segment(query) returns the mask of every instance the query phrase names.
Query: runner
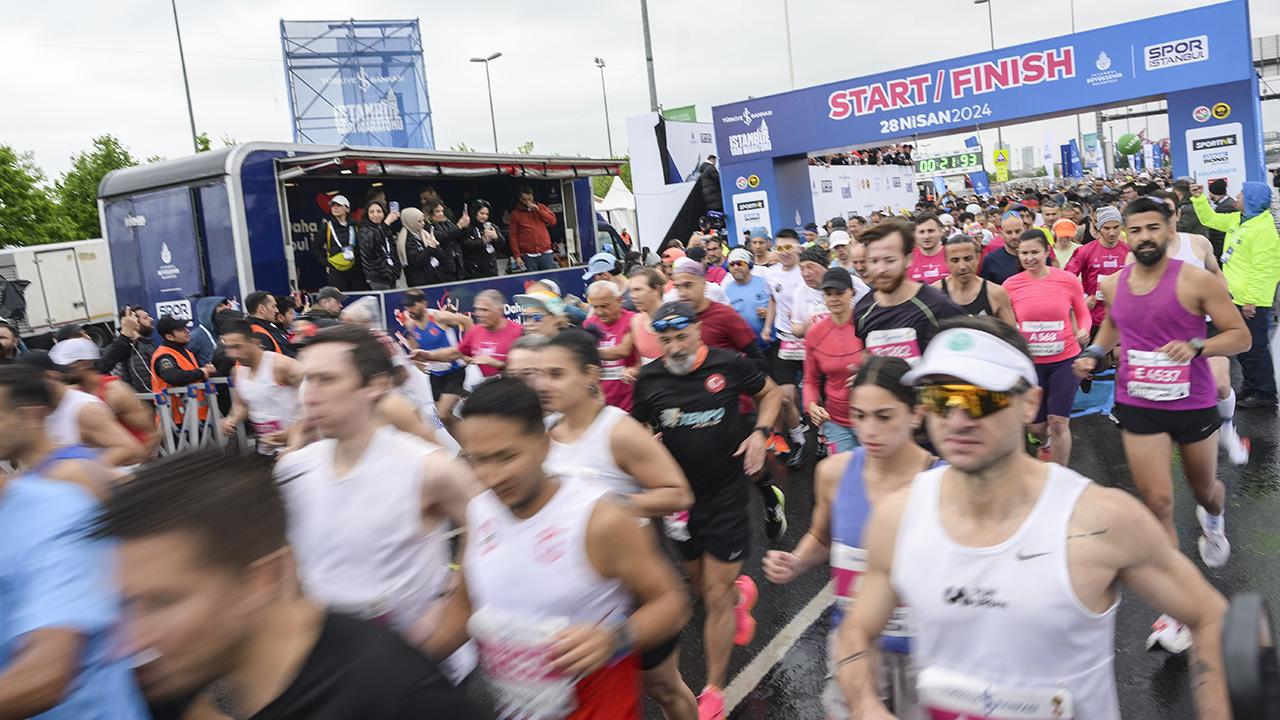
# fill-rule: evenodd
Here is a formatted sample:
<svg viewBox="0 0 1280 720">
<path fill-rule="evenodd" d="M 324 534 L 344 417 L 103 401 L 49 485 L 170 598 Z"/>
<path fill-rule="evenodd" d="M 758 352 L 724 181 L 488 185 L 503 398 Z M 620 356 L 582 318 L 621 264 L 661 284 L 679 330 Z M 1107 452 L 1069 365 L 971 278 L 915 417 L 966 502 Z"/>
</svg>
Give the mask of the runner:
<svg viewBox="0 0 1280 720">
<path fill-rule="evenodd" d="M 489 489 L 468 503 L 469 536 L 458 589 L 452 595 L 438 630 L 424 646 L 430 656 L 440 657 L 456 649 L 470 634 L 478 641 L 483 671 L 498 694 L 498 718 L 560 718 L 609 720 L 641 716 L 637 653 L 654 648 L 678 634 L 690 614 L 676 576 L 653 542 L 653 534 L 640 527 L 627 511 L 603 499 L 604 485 L 544 470 L 550 444 L 537 394 L 517 379 L 496 379 L 479 385 L 462 408 L 465 445 L 471 464 Z"/>
<path fill-rule="evenodd" d="M 566 477 L 578 477 L 604 485 L 622 506 L 644 521 L 687 509 L 693 504 L 693 493 L 679 466 L 658 440 L 625 412 L 602 401 L 596 386 L 603 366 L 592 335 L 572 328 L 553 339 L 539 354 L 541 370 L 536 388 L 548 418 L 551 447 L 545 465 Z M 678 634 L 641 655 L 645 694 L 659 704 L 667 718 L 692 720 L 697 714 L 696 699 L 679 674 Z"/>
<path fill-rule="evenodd" d="M 35 367 L 42 371 L 49 390 L 51 410 L 45 420 L 45 427 L 50 439 L 56 446 L 67 447 L 81 446 L 97 451 L 97 460 L 108 467 L 126 466 L 141 462 L 148 456 L 147 449 L 116 420 L 109 406 L 98 398 L 66 384 L 64 380 L 64 368 L 54 363 L 48 352 L 41 350 L 30 350 L 18 356 L 16 363 Z"/>
<path fill-rule="evenodd" d="M 834 256 L 831 262 L 831 267 L 841 266 L 852 274 L 857 275 L 857 269 L 853 262 L 851 250 L 859 243 L 853 242 L 848 232 L 842 228 L 831 232 L 830 237 L 830 246 Z"/>
<path fill-rule="evenodd" d="M 1186 477 L 1198 504 L 1197 513 L 1203 534 L 1198 543 L 1202 560 L 1212 569 L 1226 565 L 1230 552 L 1223 517 L 1226 488 L 1217 476 L 1217 451 L 1214 435 L 1219 423 L 1212 376 L 1205 356 L 1231 354 L 1246 348 L 1249 335 L 1224 286 L 1202 268 L 1168 256 L 1167 251 L 1174 227 L 1171 210 L 1162 199 L 1140 198 L 1125 206 L 1125 221 L 1128 243 L 1138 262 L 1101 284 L 1111 308 L 1095 341 L 1075 363 L 1077 374 L 1087 374 L 1114 346 L 1121 345 L 1117 374 L 1115 415 L 1120 424 L 1126 454 L 1136 487 L 1171 539 L 1175 551 L 1178 543 L 1173 517 L 1172 444 L 1178 444 Z M 1191 642 L 1189 630 L 1170 618 L 1161 615 L 1147 644 L 1149 650 L 1158 645 L 1170 652 L 1184 652 Z M 1222 333 L 1206 340 L 1206 312 Z"/>
<path fill-rule="evenodd" d="M 408 316 L 406 325 L 408 346 L 412 350 L 416 349 L 425 351 L 414 356 L 425 363 L 425 369 L 431 376 L 432 395 L 447 426 L 454 416 L 454 408 L 465 394 L 466 367 L 458 350 L 459 338 L 475 325 L 468 317 L 444 310 L 436 314 L 429 307 L 424 293 L 416 288 L 404 292 L 402 303 Z"/>
<path fill-rule="evenodd" d="M 799 262 L 803 283 L 796 288 L 792 303 L 792 334 L 799 338 L 803 338 L 809 329 L 819 320 L 829 314 L 825 295 L 820 286 L 825 273 L 830 267 L 830 258 L 827 252 L 816 247 L 804 251 Z M 849 307 L 871 291 L 860 278 L 854 278 L 850 275 L 853 295 Z"/>
<path fill-rule="evenodd" d="M 111 478 L 106 468 L 67 448 L 55 448 L 44 426 L 53 402 L 49 385 L 40 369 L 23 364 L 0 365 L 0 459 L 23 470 L 0 476 L 0 691 L 0 714 L 6 717 L 63 720 L 141 720 L 149 716 L 126 663 L 113 650 L 113 636 L 117 633 L 121 610 L 112 575 L 116 557 L 110 544 L 85 537 L 101 498 L 109 494 Z"/>
<path fill-rule="evenodd" d="M 929 285 L 948 275 L 948 260 L 942 246 L 943 234 L 942 224 L 937 215 L 928 211 L 914 215 L 915 231 L 915 244 L 907 274 L 911 280 Z"/>
<path fill-rule="evenodd" d="M 120 580 L 129 613 L 124 640 L 142 687 L 157 720 L 219 717 L 209 696 L 214 692 L 241 717 L 253 720 L 422 720 L 485 717 L 469 706 L 432 663 L 387 630 L 372 623 L 329 612 L 299 593 L 286 533 L 286 510 L 265 458 L 228 454 L 213 448 L 186 452 L 146 465 L 108 501 L 95 529 L 97 536 L 117 541 L 121 547 Z M 103 718 L 132 717 L 104 710 Z"/>
<path fill-rule="evenodd" d="M 661 356 L 661 349 L 656 336 L 650 327 L 651 316 L 662 304 L 662 290 L 666 283 L 666 277 L 660 272 L 651 268 L 645 268 L 634 273 L 628 280 L 631 296 L 637 310 L 631 321 L 631 332 L 642 364 L 650 362 Z M 628 375 L 633 381 L 638 371 L 628 371 Z"/>
<path fill-rule="evenodd" d="M 475 326 L 463 336 L 457 349 L 460 355 L 467 358 L 469 363 L 477 365 L 484 377 L 491 377 L 499 374 L 504 368 L 508 350 L 522 332 L 521 324 L 506 319 L 504 312 L 505 298 L 498 290 L 484 290 L 477 294 L 473 302 L 473 315 L 475 319 Z"/>
<path fill-rule="evenodd" d="M 101 354 L 98 345 L 86 337 L 76 337 L 56 343 L 50 351 L 49 356 L 52 362 L 64 368 L 64 375 L 77 389 L 94 396 L 106 403 L 117 421 L 143 446 L 148 457 L 160 442 L 153 410 L 140 401 L 130 385 L 114 375 L 103 375 L 96 366 Z"/>
<path fill-rule="evenodd" d="M 1006 212 L 1001 218 L 1000 224 L 1002 232 L 1003 242 L 1001 249 L 988 245 L 981 264 L 980 277 L 1001 286 L 1009 278 L 1021 271 L 1018 256 L 1018 244 L 1023 233 L 1028 227 L 1017 212 Z"/>
<path fill-rule="evenodd" d="M 830 453 L 849 452 L 856 444 L 848 405 L 850 376 L 861 362 L 863 345 L 854 332 L 852 317 L 854 291 L 853 278 L 843 267 L 826 270 L 820 285 L 828 310 L 805 335 L 805 364 L 803 388 L 803 400 L 811 421 L 825 439 Z"/>
<path fill-rule="evenodd" d="M 228 357 L 236 363 L 232 376 L 232 408 L 220 427 L 225 435 L 234 436 L 241 423 L 248 420 L 253 430 L 259 453 L 271 455 L 286 444 L 289 431 L 298 418 L 298 391 L 302 378 L 301 364 L 292 358 L 262 349 L 249 325 L 244 322 L 236 322 L 223 326 L 220 338 Z"/>
<path fill-rule="evenodd" d="M 1034 359 L 1042 393 L 1040 411 L 1027 429 L 1039 441 L 1041 455 L 1047 453 L 1054 463 L 1067 466 L 1071 452 L 1070 413 L 1081 381 L 1072 371 L 1072 363 L 1090 338 L 1091 316 L 1079 278 L 1066 271 L 1048 266 L 1050 243 L 1037 229 L 1024 231 L 1018 246 L 1019 255 L 1024 271 L 1006 280 L 1003 286 L 1009 297 L 1019 330 L 1027 341 Z"/>
<path fill-rule="evenodd" d="M 768 346 L 766 353 L 770 378 L 781 388 L 783 403 L 781 411 L 781 425 L 791 443 L 788 464 L 797 467 L 803 462 L 803 446 L 805 442 L 805 431 L 797 389 L 803 370 L 803 341 L 794 335 L 792 329 L 792 314 L 795 294 L 804 281 L 798 266 L 800 249 L 799 238 L 794 230 L 784 229 L 777 232 L 775 252 L 779 263 L 763 274 L 769 285 L 771 298 L 761 337 Z"/>
<path fill-rule="evenodd" d="M 595 281 L 587 288 L 587 297 L 594 313 L 586 321 L 583 327 L 599 334 L 599 355 L 602 362 L 599 384 L 604 394 L 604 402 L 628 412 L 632 405 L 632 383 L 626 379 L 626 370 L 639 364 L 639 358 L 631 330 L 633 312 L 622 309 L 622 293 L 616 284 L 609 280 Z"/>
<path fill-rule="evenodd" d="M 877 720 L 891 717 L 875 693 L 874 644 L 899 604 L 909 605 L 913 631 L 911 655 L 919 674 L 919 701 L 930 718 L 991 717 L 993 708 L 1018 706 L 1015 717 L 1027 720 L 1079 719 L 1112 720 L 1120 717 L 1114 666 L 1115 613 L 1123 584 L 1152 606 L 1176 616 L 1192 628 L 1197 648 L 1190 679 L 1200 718 L 1229 718 L 1220 647 L 1221 621 L 1227 603 L 1169 543 L 1155 518 L 1124 490 L 1100 487 L 1063 466 L 1042 463 L 1023 452 L 1023 426 L 1037 413 L 1042 392 L 1026 342 L 1016 330 L 988 317 L 949 320 L 918 366 L 903 379 L 918 386 L 930 436 L 949 466 L 919 474 L 908 488 L 877 501 L 862 536 L 868 554 L 855 605 L 841 624 L 836 662 L 842 689 L 856 717 Z"/>
<path fill-rule="evenodd" d="M 839 687 L 834 681 L 836 637 L 843 616 L 853 607 L 860 576 L 866 570 L 863 532 L 872 504 L 908 485 L 918 472 L 935 467 L 941 463 L 913 440 L 921 422 L 916 394 L 900 380 L 911 367 L 898 358 L 870 356 L 854 379 L 850 399 L 850 413 L 857 420 L 856 431 L 861 447 L 836 454 L 821 462 L 815 470 L 815 504 L 809 531 L 792 552 L 770 551 L 764 558 L 763 571 L 771 583 L 786 584 L 829 559 L 837 600 L 828 637 L 828 654 L 832 670 L 822 697 L 827 719 L 847 720 L 851 714 Z M 901 718 L 916 718 L 915 675 L 909 660 L 909 621 L 906 608 L 899 606 L 879 643 L 880 655 L 876 677 L 879 696 Z"/>
<path fill-rule="evenodd" d="M 1100 279 L 1115 273 L 1123 267 L 1128 249 L 1121 241 L 1123 234 L 1122 218 L 1118 210 L 1109 206 L 1104 206 L 1095 212 L 1095 225 L 1098 229 L 1098 236 L 1095 241 L 1087 243 L 1074 253 L 1064 270 L 1080 277 L 1083 291 L 1086 295 L 1086 303 L 1090 310 L 1093 329 L 1095 335 L 1106 314 L 1106 304 L 1099 289 Z"/>
<path fill-rule="evenodd" d="M 1002 286 L 977 275 L 977 269 L 981 262 L 982 250 L 980 242 L 972 236 L 957 234 L 947 239 L 945 248 L 950 274 L 932 286 L 944 293 L 967 314 L 973 316 L 994 316 L 1012 326 L 1016 322 L 1007 293 Z"/>
<path fill-rule="evenodd" d="M 340 326 L 319 331 L 307 344 L 300 357 L 306 381 L 302 394 L 306 417 L 324 439 L 282 456 L 274 468 L 289 510 L 290 538 L 303 588 L 310 598 L 352 615 L 379 620 L 406 636 L 425 637 L 433 627 L 450 587 L 448 528 L 465 526 L 465 506 L 477 489 L 470 468 L 429 443 L 380 424 L 375 418 L 375 407 L 390 387 L 393 366 L 383 345 L 362 327 Z M 470 671 L 464 654 L 447 667 L 458 681 Z"/>
<path fill-rule="evenodd" d="M 747 246 L 753 257 L 753 264 L 762 268 L 770 268 L 778 262 L 778 256 L 774 253 L 771 240 L 767 236 L 761 235 L 757 235 L 750 238 Z"/>
<path fill-rule="evenodd" d="M 756 624 L 749 612 L 757 597 L 754 582 L 740 571 L 751 540 L 746 479 L 763 469 L 766 442 L 781 405 L 780 390 L 751 361 L 732 351 L 709 347 L 701 340 L 701 324 L 695 311 L 683 303 L 669 303 L 659 309 L 652 324 L 664 347 L 664 360 L 644 366 L 636 383 L 634 418 L 655 428 L 691 483 L 695 498 L 688 525 L 690 539 L 677 544 L 694 588 L 704 601 L 706 616 L 704 631 L 707 684 L 699 697 L 699 719 L 706 720 L 724 717 L 724 690 L 732 646 L 749 644 Z M 754 395 L 758 414 L 751 429 L 742 426 L 739 408 L 739 394 Z"/>
<path fill-rule="evenodd" d="M 940 321 L 948 317 L 963 315 L 963 311 L 940 291 L 906 277 L 907 264 L 914 247 L 914 224 L 899 218 L 889 218 L 864 230 L 858 238 L 867 250 L 867 266 L 874 292 L 863 297 L 854 307 L 855 332 L 870 354 L 900 357 L 910 363 L 916 362 L 936 331 Z"/>
<path fill-rule="evenodd" d="M 503 375 L 517 378 L 532 386 L 536 383 L 541 373 L 539 353 L 550 342 L 551 338 L 541 335 L 523 335 L 508 350 L 506 366 Z"/>
<path fill-rule="evenodd" d="M 754 332 L 758 338 L 764 329 L 770 297 L 768 283 L 762 275 L 753 273 L 753 259 L 751 253 L 742 248 L 736 248 L 729 253 L 728 267 L 731 277 L 724 282 L 723 287 L 732 307 Z"/>
<path fill-rule="evenodd" d="M 1052 248 L 1056 267 L 1065 268 L 1073 255 L 1080 247 L 1074 240 L 1077 229 L 1076 224 L 1070 220 L 1064 219 L 1058 219 L 1050 225 L 1055 238 Z"/>
<path fill-rule="evenodd" d="M 861 242 L 860 237 L 853 239 L 849 246 L 849 260 L 852 268 L 850 273 L 855 275 L 861 280 L 869 286 L 870 280 L 867 270 L 866 261 L 866 246 Z"/>
</svg>

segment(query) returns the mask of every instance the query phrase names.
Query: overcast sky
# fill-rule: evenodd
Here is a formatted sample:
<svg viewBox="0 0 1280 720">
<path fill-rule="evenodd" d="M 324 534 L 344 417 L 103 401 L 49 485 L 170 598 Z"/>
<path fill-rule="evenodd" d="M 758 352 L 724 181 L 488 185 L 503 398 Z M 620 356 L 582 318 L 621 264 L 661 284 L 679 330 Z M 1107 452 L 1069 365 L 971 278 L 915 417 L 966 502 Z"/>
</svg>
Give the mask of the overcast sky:
<svg viewBox="0 0 1280 720">
<path fill-rule="evenodd" d="M 638 0 L 587 0 L 442 2 L 299 0 L 178 0 L 197 126 L 215 138 L 289 141 L 291 132 L 279 36 L 279 19 L 394 19 L 420 17 L 436 141 L 442 149 L 463 142 L 482 150 L 492 147 L 483 69 L 467 59 L 501 50 L 504 55 L 492 65 L 499 142 L 504 152 L 529 139 L 539 152 L 604 156 L 606 143 L 599 74 L 591 58 L 605 58 L 615 152 L 626 151 L 625 117 L 649 111 Z M 37 162 L 55 177 L 95 134 L 114 133 L 139 157 L 190 154 L 190 137 L 169 3 L 165 0 L 7 2 L 0 31 L 0 61 L 8 69 L 0 78 L 0 142 L 35 154 Z M 781 0 L 649 0 L 659 103 L 671 107 L 697 103 L 704 122 L 712 105 L 789 89 Z M 986 9 L 967 0 L 911 0 L 904 2 L 789 0 L 796 86 L 803 87 L 989 49 Z M 1070 32 L 1070 2 L 994 0 L 996 45 L 1010 45 Z M 1075 0 L 1076 24 L 1082 30 L 1207 4 L 1197 0 Z M 1075 134 L 1075 121 L 1065 118 L 1006 129 L 1005 141 L 1015 146 L 1042 143 L 1047 131 L 1058 144 Z M 1252 0 L 1252 35 L 1280 34 L 1280 1 Z M 1280 130 L 1280 101 L 1264 103 L 1265 129 Z M 1149 121 L 1151 138 L 1168 134 L 1163 118 L 1131 121 L 1134 132 Z M 961 146 L 959 138 L 933 141 L 931 150 Z"/>
</svg>

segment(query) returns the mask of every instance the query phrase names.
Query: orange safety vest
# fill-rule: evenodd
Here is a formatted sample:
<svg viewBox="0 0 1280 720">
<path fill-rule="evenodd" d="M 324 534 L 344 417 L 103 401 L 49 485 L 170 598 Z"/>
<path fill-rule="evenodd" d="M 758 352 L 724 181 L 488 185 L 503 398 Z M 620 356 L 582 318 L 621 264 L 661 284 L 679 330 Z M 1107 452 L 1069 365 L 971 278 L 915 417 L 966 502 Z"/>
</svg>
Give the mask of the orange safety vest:
<svg viewBox="0 0 1280 720">
<path fill-rule="evenodd" d="M 180 351 L 166 345 L 160 345 L 154 352 L 151 359 L 152 383 L 152 392 L 158 394 L 163 393 L 169 388 L 174 386 L 164 381 L 156 370 L 156 361 L 163 356 L 171 356 L 181 369 L 192 371 L 200 369 L 193 354 L 185 348 Z M 181 426 L 184 418 L 185 397 L 169 395 L 168 400 L 171 406 L 173 420 L 176 426 Z M 196 392 L 197 399 L 200 403 L 199 412 L 199 417 L 202 421 L 207 419 L 208 409 L 203 389 Z"/>
<path fill-rule="evenodd" d="M 271 333 L 266 329 L 261 327 L 256 324 L 250 323 L 251 329 L 254 335 L 268 339 L 272 346 L 271 350 L 278 354 L 285 354 L 279 344 Z"/>
</svg>

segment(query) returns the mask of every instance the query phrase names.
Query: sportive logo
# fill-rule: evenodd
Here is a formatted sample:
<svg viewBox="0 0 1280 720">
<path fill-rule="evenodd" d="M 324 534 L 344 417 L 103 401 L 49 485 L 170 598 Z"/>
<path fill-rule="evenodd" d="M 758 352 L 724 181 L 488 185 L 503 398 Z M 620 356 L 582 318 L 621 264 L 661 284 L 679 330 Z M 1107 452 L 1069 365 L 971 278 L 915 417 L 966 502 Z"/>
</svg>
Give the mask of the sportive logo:
<svg viewBox="0 0 1280 720">
<path fill-rule="evenodd" d="M 726 385 L 726 380 L 724 376 L 718 373 L 712 373 L 706 380 L 704 384 L 707 391 L 714 394 L 723 390 Z"/>
<path fill-rule="evenodd" d="M 1203 123 L 1210 119 L 1211 115 L 1210 109 L 1207 106 L 1201 105 L 1193 109 L 1192 116 L 1195 121 Z"/>
<path fill-rule="evenodd" d="M 1204 61 L 1209 58 L 1208 35 L 1200 35 L 1146 46 L 1143 50 L 1144 66 L 1146 70 L 1151 71 Z"/>
<path fill-rule="evenodd" d="M 1192 140 L 1192 151 L 1198 151 L 1209 150 L 1234 146 L 1237 144 L 1237 136 L 1233 134 L 1224 135 Z"/>
<path fill-rule="evenodd" d="M 765 121 L 761 120 L 759 127 L 755 130 L 744 133 L 730 135 L 728 139 L 731 156 L 737 156 L 771 151 L 772 147 L 769 129 Z"/>
<path fill-rule="evenodd" d="M 725 116 L 720 119 L 723 124 L 731 124 L 737 122 L 741 122 L 746 125 L 750 126 L 756 118 L 761 118 L 774 116 L 772 110 L 765 110 L 756 112 L 744 107 L 740 114 L 731 116 Z"/>
</svg>

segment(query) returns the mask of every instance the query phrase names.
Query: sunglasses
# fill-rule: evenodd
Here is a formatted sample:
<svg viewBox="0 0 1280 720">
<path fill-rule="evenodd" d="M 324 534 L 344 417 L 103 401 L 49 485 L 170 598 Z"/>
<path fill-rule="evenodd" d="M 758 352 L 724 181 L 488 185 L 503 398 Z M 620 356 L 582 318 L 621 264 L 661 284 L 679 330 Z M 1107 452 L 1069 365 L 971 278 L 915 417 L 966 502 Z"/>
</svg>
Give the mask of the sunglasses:
<svg viewBox="0 0 1280 720">
<path fill-rule="evenodd" d="M 541 322 L 547 315 L 540 313 L 533 313 L 531 314 L 525 314 L 521 316 L 524 322 L 529 322 L 534 323 Z"/>
<path fill-rule="evenodd" d="M 653 320 L 651 326 L 654 332 L 664 332 L 670 330 L 682 330 L 688 327 L 695 322 L 693 319 L 682 316 L 673 316 L 666 318 Z"/>
<path fill-rule="evenodd" d="M 1009 407 L 1013 396 L 1012 392 L 994 391 L 972 385 L 956 384 L 922 386 L 917 392 L 920 401 L 927 411 L 940 416 L 946 416 L 954 406 L 964 411 L 972 419 L 980 419 Z"/>
</svg>

